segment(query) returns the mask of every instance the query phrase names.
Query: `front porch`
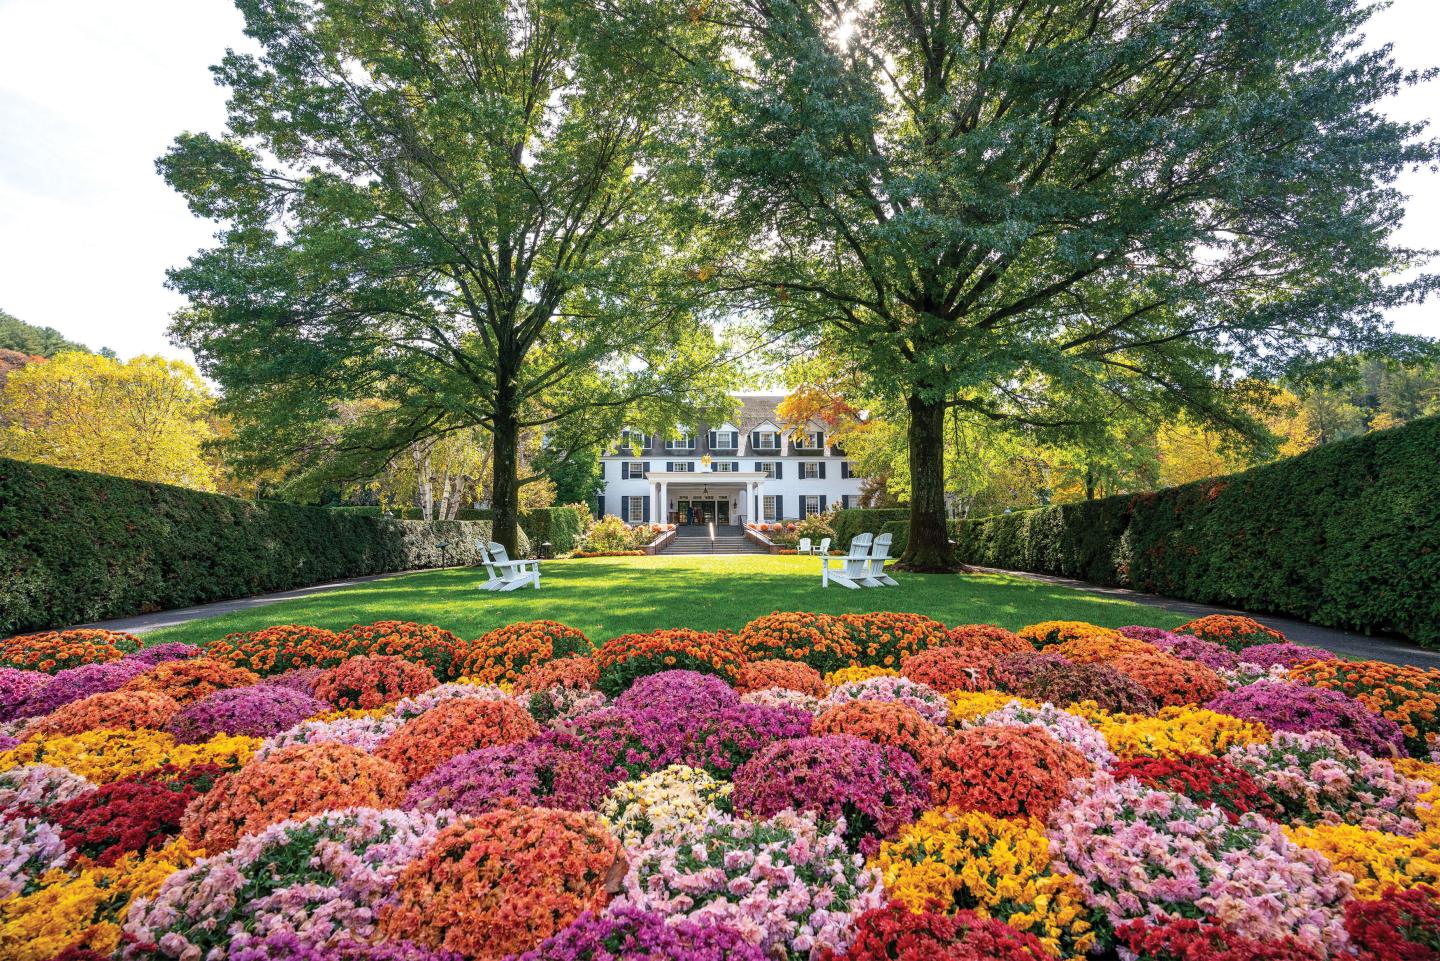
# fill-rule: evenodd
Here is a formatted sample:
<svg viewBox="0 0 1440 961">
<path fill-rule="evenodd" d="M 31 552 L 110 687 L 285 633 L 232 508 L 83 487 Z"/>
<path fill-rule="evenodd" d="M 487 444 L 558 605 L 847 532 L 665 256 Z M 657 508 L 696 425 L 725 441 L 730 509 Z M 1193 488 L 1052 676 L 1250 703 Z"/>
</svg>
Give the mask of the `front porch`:
<svg viewBox="0 0 1440 961">
<path fill-rule="evenodd" d="M 676 525 L 680 534 L 685 535 L 691 529 L 708 531 L 709 525 L 734 529 L 738 533 L 747 524 L 762 516 L 763 486 L 769 475 L 759 471 L 713 472 L 650 471 L 644 476 L 649 485 L 650 517 Z"/>
</svg>

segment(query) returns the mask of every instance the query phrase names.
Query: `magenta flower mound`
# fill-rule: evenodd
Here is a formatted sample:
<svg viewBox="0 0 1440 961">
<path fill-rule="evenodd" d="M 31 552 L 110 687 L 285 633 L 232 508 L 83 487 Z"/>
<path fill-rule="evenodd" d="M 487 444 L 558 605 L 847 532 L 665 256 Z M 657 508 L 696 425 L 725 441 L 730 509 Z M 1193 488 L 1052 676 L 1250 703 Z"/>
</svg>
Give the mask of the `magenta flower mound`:
<svg viewBox="0 0 1440 961">
<path fill-rule="evenodd" d="M 467 815 L 480 814 L 509 802 L 579 811 L 593 810 L 611 787 L 625 779 L 624 772 L 600 765 L 595 754 L 582 750 L 579 740 L 569 733 L 549 732 L 531 740 L 475 750 L 450 759 L 411 786 L 402 806 L 428 813 L 449 809 Z"/>
<path fill-rule="evenodd" d="M 285 730 L 313 715 L 328 710 L 327 704 L 308 694 L 288 688 L 264 684 L 220 690 L 184 708 L 166 724 L 164 730 L 183 743 L 200 743 L 220 734 L 243 735 L 253 737 L 267 737 Z"/>
<path fill-rule="evenodd" d="M 938 725 L 944 725 L 949 715 L 949 703 L 943 694 L 928 685 L 897 676 L 882 676 L 859 681 L 846 682 L 832 689 L 822 701 L 821 711 L 854 700 L 895 701 L 909 706 L 927 720 Z"/>
<path fill-rule="evenodd" d="M 1203 706 L 1209 710 L 1264 724 L 1273 731 L 1307 732 L 1320 731 L 1336 734 L 1350 749 L 1379 757 L 1405 756 L 1404 735 L 1396 723 L 1371 711 L 1361 702 L 1338 691 L 1287 683 L 1262 681 L 1222 693 Z"/>
<path fill-rule="evenodd" d="M 498 687 L 493 685 L 474 685 L 451 682 L 442 684 L 416 695 L 404 698 L 394 705 L 392 713 L 402 720 L 410 720 L 444 703 L 459 699 L 488 700 L 511 700 L 510 696 Z"/>
<path fill-rule="evenodd" d="M 1117 629 L 1124 636 L 1158 646 L 1160 642 L 1172 642 L 1181 636 L 1170 631 L 1156 627 L 1141 625 L 1124 626 Z"/>
<path fill-rule="evenodd" d="M 167 642 L 138 650 L 122 657 L 123 661 L 140 663 L 151 666 L 170 661 L 187 659 L 200 656 L 206 652 L 200 646 L 177 642 Z"/>
<path fill-rule="evenodd" d="M 0 735 L 0 752 L 7 751 L 19 745 L 21 742 L 20 738 L 9 735 Z"/>
<path fill-rule="evenodd" d="M 517 699 L 538 723 L 559 729 L 578 718 L 610 705 L 607 696 L 600 691 L 560 686 L 553 686 L 525 694 L 517 695 Z"/>
<path fill-rule="evenodd" d="M 1162 631 L 1160 637 L 1139 637 L 1131 632 L 1135 628 L 1122 628 L 1121 632 L 1132 638 L 1147 641 L 1160 650 L 1173 656 L 1199 663 L 1214 670 L 1232 669 L 1240 663 L 1241 657 L 1222 645 L 1187 635 L 1178 635 Z M 1158 629 L 1144 629 L 1151 632 Z"/>
<path fill-rule="evenodd" d="M 48 714 L 63 706 L 95 694 L 113 692 L 149 669 L 147 665 L 122 659 L 117 661 L 87 664 L 57 672 L 47 684 L 32 691 L 16 709 L 14 714 L 15 718 L 36 717 Z"/>
<path fill-rule="evenodd" d="M 698 714 L 715 712 L 738 703 L 740 695 L 720 677 L 690 670 L 669 670 L 638 678 L 630 688 L 616 698 L 613 706 L 625 710 L 657 709 L 667 711 L 681 719 Z"/>
<path fill-rule="evenodd" d="M 418 945 L 412 942 L 398 942 L 377 944 L 348 940 L 322 946 L 308 943 L 286 929 L 259 938 L 246 934 L 238 935 L 230 945 L 225 957 L 227 961 L 464 961 L 463 956 L 455 952 Z"/>
<path fill-rule="evenodd" d="M 1338 657 L 1333 652 L 1317 647 L 1286 642 L 1258 645 L 1245 648 L 1242 661 L 1266 668 L 1281 666 L 1288 668 L 1307 661 L 1323 661 L 1334 660 Z M 1237 656 L 1237 662 L 1241 659 Z"/>
<path fill-rule="evenodd" d="M 354 747 L 367 752 L 372 752 L 402 726 L 403 720 L 393 715 L 386 715 L 381 717 L 339 718 L 331 721 L 306 720 L 266 739 L 253 759 L 259 760 L 281 749 L 298 744 L 337 743 Z"/>
<path fill-rule="evenodd" d="M 893 837 L 903 826 L 917 819 L 930 805 L 929 779 L 912 756 L 899 748 L 847 735 L 807 736 L 771 744 L 735 772 L 733 799 L 736 812 L 768 818 L 786 809 L 813 812 L 829 820 L 845 819 L 845 837 L 867 855 L 876 852 L 882 839 Z"/>
<path fill-rule="evenodd" d="M 766 747 L 779 741 L 807 736 L 813 721 L 813 714 L 798 707 L 777 707 L 739 703 L 699 721 L 683 753 L 683 764 L 703 769 L 717 778 L 729 779 L 737 769 Z"/>
<path fill-rule="evenodd" d="M 297 690 L 310 695 L 315 695 L 315 685 L 327 669 L 318 667 L 301 667 L 287 670 L 265 679 L 265 684 Z"/>
<path fill-rule="evenodd" d="M 683 919 L 718 923 L 739 931 L 770 958 L 820 958 L 829 950 L 843 953 L 853 937 L 855 917 L 885 902 L 878 872 L 865 866 L 864 858 L 848 851 L 839 825 L 819 824 L 810 816 L 787 811 L 761 822 L 720 815 L 704 822 L 653 834 L 631 852 L 621 895 L 610 909 L 612 913 L 627 905 L 661 915 L 673 926 Z"/>
<path fill-rule="evenodd" d="M 594 763 L 603 768 L 620 768 L 620 779 L 641 777 L 675 763 L 681 763 L 693 731 L 668 712 L 656 709 L 628 710 L 611 707 L 592 712 L 578 719 L 571 728 L 581 744 L 581 750 Z"/>
<path fill-rule="evenodd" d="M 664 916 L 630 906 L 618 906 L 600 916 L 586 911 L 570 925 L 532 950 L 512 957 L 509 961 L 769 961 L 766 953 L 733 929 L 703 917 L 695 920 L 685 919 L 668 925 Z"/>
<path fill-rule="evenodd" d="M 42 672 L 0 667 L 0 722 L 10 721 L 27 715 L 20 713 L 24 702 L 31 696 L 37 693 L 51 682 L 52 677 Z"/>
<path fill-rule="evenodd" d="M 1231 824 L 1222 810 L 1167 792 L 1149 789 L 1135 779 L 1116 780 L 1105 772 L 1073 784 L 1072 795 L 1051 814 L 1048 832 L 1056 859 L 1080 880 L 1092 908 L 1102 913 L 1102 942 L 1112 928 L 1137 917 L 1158 921 L 1205 916 L 1247 938 L 1272 939 L 1290 935 L 1312 947 L 1330 952 L 1344 946 L 1343 906 L 1354 889 L 1350 875 L 1333 871 L 1323 855 L 1288 841 L 1280 826 L 1252 813 Z"/>
</svg>

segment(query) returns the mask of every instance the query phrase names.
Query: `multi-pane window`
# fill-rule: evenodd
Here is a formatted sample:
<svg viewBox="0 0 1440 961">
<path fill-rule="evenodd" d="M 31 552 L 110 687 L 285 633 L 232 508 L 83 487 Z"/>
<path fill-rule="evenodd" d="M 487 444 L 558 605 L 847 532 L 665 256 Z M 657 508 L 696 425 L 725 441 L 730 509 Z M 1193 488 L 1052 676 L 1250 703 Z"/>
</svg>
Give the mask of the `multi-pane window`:
<svg viewBox="0 0 1440 961">
<path fill-rule="evenodd" d="M 679 462 L 672 462 L 667 465 L 670 472 L 694 472 L 695 466 L 693 461 L 683 461 Z"/>
<path fill-rule="evenodd" d="M 767 522 L 773 522 L 778 520 L 778 505 L 776 496 L 764 496 L 762 499 L 762 508 L 763 520 Z"/>
<path fill-rule="evenodd" d="M 712 471 L 719 472 L 736 472 L 739 468 L 738 463 L 731 461 L 713 461 L 711 465 Z"/>
<path fill-rule="evenodd" d="M 622 462 L 622 479 L 643 479 L 645 473 L 644 462 Z"/>
<path fill-rule="evenodd" d="M 773 479 L 777 473 L 775 469 L 777 465 L 773 462 L 756 462 L 756 469 L 764 473 L 767 478 Z"/>
<path fill-rule="evenodd" d="M 823 447 L 823 433 L 819 432 L 812 433 L 800 433 L 796 434 L 792 442 L 792 446 L 798 450 L 803 450 L 818 449 Z"/>
<path fill-rule="evenodd" d="M 641 497 L 631 497 L 628 501 L 628 515 L 626 520 L 631 523 L 641 523 L 644 519 L 644 515 L 645 499 Z"/>
<path fill-rule="evenodd" d="M 667 450 L 682 450 L 694 448 L 694 438 L 692 434 L 685 432 L 678 435 L 676 439 L 666 441 L 665 446 Z"/>
<path fill-rule="evenodd" d="M 738 448 L 738 431 L 710 431 L 710 443 L 712 448 L 719 450 L 734 450 Z"/>
<path fill-rule="evenodd" d="M 631 449 L 638 448 L 643 449 L 648 446 L 648 438 L 645 433 L 637 431 L 626 430 L 622 432 L 619 447 L 622 449 Z"/>
<path fill-rule="evenodd" d="M 763 450 L 780 450 L 780 434 L 775 431 L 757 431 L 755 434 L 755 448 Z"/>
<path fill-rule="evenodd" d="M 821 499 L 820 495 L 805 495 L 801 497 L 802 516 L 807 517 L 822 514 Z"/>
<path fill-rule="evenodd" d="M 805 462 L 800 464 L 801 474 L 801 479 L 819 479 L 821 475 L 820 472 L 820 464 L 817 462 Z"/>
</svg>

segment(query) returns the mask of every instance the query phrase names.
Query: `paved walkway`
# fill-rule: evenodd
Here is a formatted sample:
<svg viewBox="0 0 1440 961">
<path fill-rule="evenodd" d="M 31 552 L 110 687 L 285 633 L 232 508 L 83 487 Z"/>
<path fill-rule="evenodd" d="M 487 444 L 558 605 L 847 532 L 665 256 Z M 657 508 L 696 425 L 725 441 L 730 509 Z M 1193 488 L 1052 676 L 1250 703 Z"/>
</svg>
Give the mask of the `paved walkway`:
<svg viewBox="0 0 1440 961">
<path fill-rule="evenodd" d="M 1101 586 L 1065 577 L 987 568 L 976 569 L 1007 574 L 1041 582 L 1113 597 L 1122 600 L 1159 608 L 1192 618 L 1213 614 L 1243 614 L 1279 631 L 1293 642 L 1323 647 L 1346 657 L 1384 661 L 1390 663 L 1440 669 L 1440 650 L 1426 649 L 1406 640 L 1390 637 L 1370 636 L 1278 616 L 1257 614 L 1154 595 L 1123 588 Z"/>
</svg>

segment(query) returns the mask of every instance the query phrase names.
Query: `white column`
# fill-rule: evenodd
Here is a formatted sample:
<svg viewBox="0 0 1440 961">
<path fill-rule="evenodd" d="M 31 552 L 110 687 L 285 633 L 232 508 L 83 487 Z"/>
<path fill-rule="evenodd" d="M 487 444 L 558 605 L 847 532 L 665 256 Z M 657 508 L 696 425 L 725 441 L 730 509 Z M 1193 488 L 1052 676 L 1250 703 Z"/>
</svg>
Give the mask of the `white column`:
<svg viewBox="0 0 1440 961">
<path fill-rule="evenodd" d="M 662 481 L 659 486 L 659 519 L 656 523 L 664 524 L 668 523 L 668 482 Z"/>
<path fill-rule="evenodd" d="M 651 494 L 652 509 L 651 510 L 651 523 L 660 523 L 661 510 L 660 501 L 663 484 L 659 481 L 653 481 L 651 485 L 652 489 Z"/>
</svg>

